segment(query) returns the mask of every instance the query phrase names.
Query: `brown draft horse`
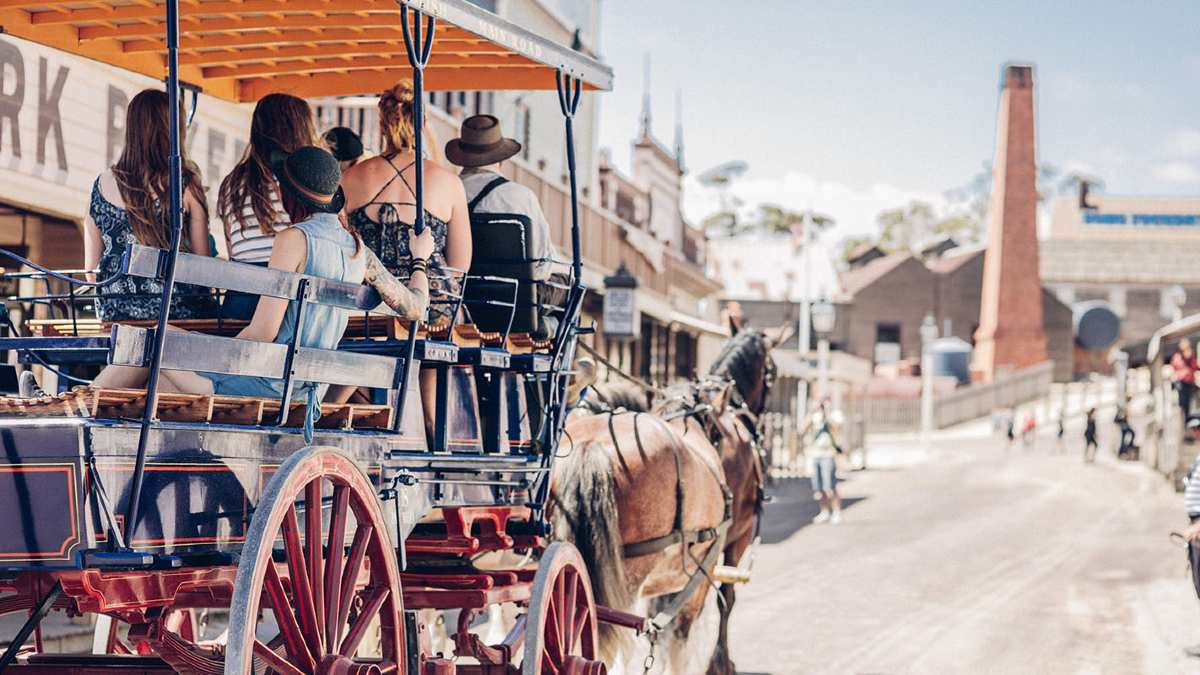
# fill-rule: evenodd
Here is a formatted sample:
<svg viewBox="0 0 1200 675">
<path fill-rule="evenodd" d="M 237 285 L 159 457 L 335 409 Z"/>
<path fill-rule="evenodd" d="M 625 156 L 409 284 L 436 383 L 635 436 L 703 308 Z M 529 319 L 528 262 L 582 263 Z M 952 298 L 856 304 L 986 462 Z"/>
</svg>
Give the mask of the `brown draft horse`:
<svg viewBox="0 0 1200 675">
<path fill-rule="evenodd" d="M 711 539 L 684 546 L 678 543 L 652 553 L 635 544 L 661 538 L 674 530 L 709 531 L 730 520 L 720 544 L 726 565 L 738 565 L 754 538 L 762 498 L 763 468 L 756 449 L 753 418 L 762 411 L 775 371 L 769 354 L 774 342 L 759 331 L 743 331 L 726 345 L 705 381 L 673 387 L 645 414 L 650 406 L 639 388 L 599 385 L 587 405 L 600 414 L 575 419 L 567 426 L 566 455 L 555 462 L 552 516 L 556 536 L 575 542 L 588 564 L 599 604 L 638 613 L 660 612 L 686 586 L 711 544 Z M 683 649 L 691 629 L 705 605 L 709 583 L 704 583 L 685 603 L 667 631 L 668 661 L 673 672 L 693 673 L 705 669 L 706 663 L 685 663 L 687 657 L 708 658 L 709 654 Z M 726 645 L 728 613 L 734 599 L 733 587 L 727 584 L 721 588 L 722 601 L 718 643 L 707 666 L 710 673 L 734 673 Z M 640 669 L 641 660 L 635 658 L 625 632 L 603 631 L 601 638 L 608 661 Z"/>
</svg>

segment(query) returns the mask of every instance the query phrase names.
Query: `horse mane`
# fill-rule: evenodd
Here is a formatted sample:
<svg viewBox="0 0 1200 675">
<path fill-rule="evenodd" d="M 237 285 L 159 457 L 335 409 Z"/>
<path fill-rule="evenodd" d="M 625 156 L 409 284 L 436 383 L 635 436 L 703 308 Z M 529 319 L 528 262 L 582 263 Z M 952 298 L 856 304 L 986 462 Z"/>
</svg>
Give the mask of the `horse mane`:
<svg viewBox="0 0 1200 675">
<path fill-rule="evenodd" d="M 765 359 L 769 359 L 769 348 L 765 334 L 760 329 L 744 329 L 726 343 L 709 370 L 709 374 L 734 381 L 740 402 L 745 402 L 747 395 L 762 373 L 762 366 Z"/>
<path fill-rule="evenodd" d="M 642 388 L 630 382 L 620 380 L 610 382 L 598 383 L 591 385 L 592 393 L 611 410 L 625 409 L 631 412 L 649 412 L 651 407 L 648 395 Z"/>
</svg>

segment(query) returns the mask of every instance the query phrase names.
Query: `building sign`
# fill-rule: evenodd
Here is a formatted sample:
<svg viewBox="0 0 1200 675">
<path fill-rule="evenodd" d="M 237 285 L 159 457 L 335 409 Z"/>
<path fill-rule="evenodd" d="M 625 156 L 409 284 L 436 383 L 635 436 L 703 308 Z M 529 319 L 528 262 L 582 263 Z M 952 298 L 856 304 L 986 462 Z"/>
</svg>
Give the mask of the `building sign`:
<svg viewBox="0 0 1200 675">
<path fill-rule="evenodd" d="M 1124 213 L 1101 213 L 1093 211 L 1084 211 L 1083 216 L 1083 222 L 1087 225 L 1149 227 L 1195 227 L 1200 226 L 1200 214 L 1182 214 Z"/>
<path fill-rule="evenodd" d="M 619 287 L 608 287 L 604 296 L 603 315 L 603 332 L 606 337 L 620 339 L 637 339 L 640 334 L 640 322 L 637 307 L 637 288 Z"/>
<path fill-rule="evenodd" d="M 125 112 L 128 101 L 142 89 L 163 87 L 159 81 L 17 38 L 0 36 L 0 202 L 69 219 L 82 219 L 88 208 L 94 178 L 115 162 L 123 148 Z M 199 167 L 212 205 L 219 183 L 239 158 L 249 133 L 250 107 L 201 95 L 195 119 L 187 131 L 187 157 Z"/>
</svg>

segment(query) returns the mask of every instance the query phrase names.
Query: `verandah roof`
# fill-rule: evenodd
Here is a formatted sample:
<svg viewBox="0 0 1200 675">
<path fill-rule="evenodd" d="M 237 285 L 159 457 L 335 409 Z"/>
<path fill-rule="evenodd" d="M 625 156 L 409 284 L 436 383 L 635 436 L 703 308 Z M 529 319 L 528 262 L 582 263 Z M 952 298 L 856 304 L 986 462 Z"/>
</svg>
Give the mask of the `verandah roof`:
<svg viewBox="0 0 1200 675">
<path fill-rule="evenodd" d="M 438 18 L 432 55 L 424 77 L 426 90 L 555 89 L 555 72 L 561 70 L 583 81 L 586 89 L 611 89 L 612 70 L 585 55 L 551 41 L 462 0 L 180 0 L 180 79 L 208 94 L 236 102 L 254 101 L 271 92 L 283 92 L 306 97 L 376 93 L 411 75 L 401 28 L 400 3 Z M 5 33 L 160 79 L 166 76 L 165 0 L 0 0 L 0 25 Z"/>
</svg>

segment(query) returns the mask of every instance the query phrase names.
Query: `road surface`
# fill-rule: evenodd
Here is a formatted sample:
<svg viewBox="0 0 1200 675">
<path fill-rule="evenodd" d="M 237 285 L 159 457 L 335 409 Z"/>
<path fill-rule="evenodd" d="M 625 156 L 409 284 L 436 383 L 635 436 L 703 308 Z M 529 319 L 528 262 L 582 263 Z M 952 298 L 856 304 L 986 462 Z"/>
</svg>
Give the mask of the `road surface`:
<svg viewBox="0 0 1200 675">
<path fill-rule="evenodd" d="M 841 673 L 1199 673 L 1200 660 L 1184 657 L 1182 647 L 1200 642 L 1200 606 L 1188 577 L 1185 552 L 1169 542 L 1168 531 L 1186 526 L 1181 500 L 1162 479 L 1140 467 L 1102 456 L 1097 464 L 1084 466 L 1074 448 L 1054 454 L 1054 440 L 1041 438 L 1034 451 L 978 437 L 942 437 L 926 450 L 913 439 L 873 445 L 872 463 L 892 466 L 848 475 L 842 486 L 847 503 L 843 525 L 810 525 L 817 511 L 804 478 L 777 483 L 750 584 L 740 588 L 731 628 L 734 660 L 742 674 Z"/>
</svg>

